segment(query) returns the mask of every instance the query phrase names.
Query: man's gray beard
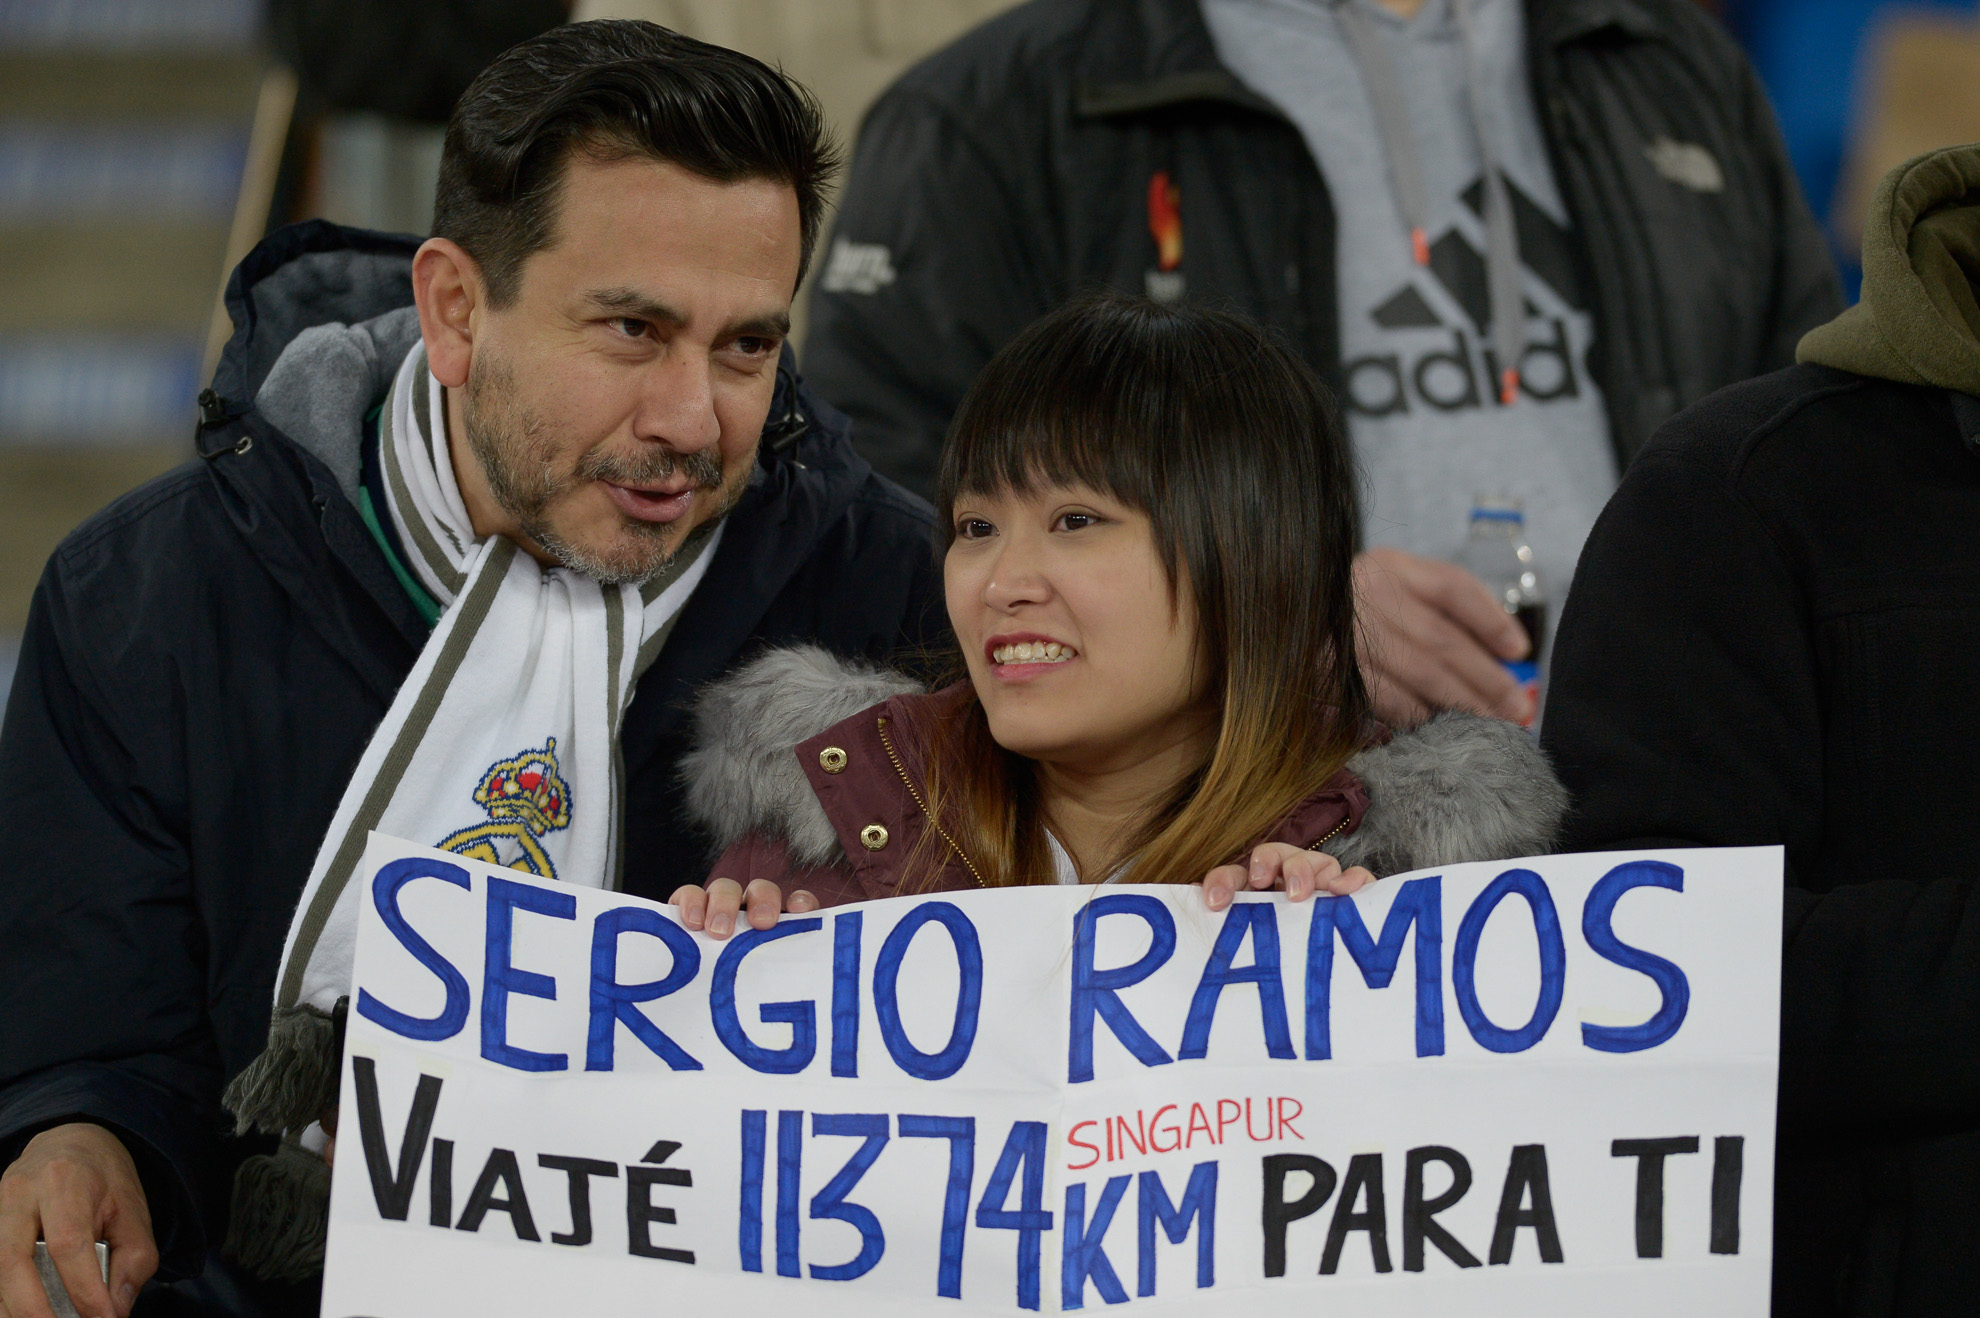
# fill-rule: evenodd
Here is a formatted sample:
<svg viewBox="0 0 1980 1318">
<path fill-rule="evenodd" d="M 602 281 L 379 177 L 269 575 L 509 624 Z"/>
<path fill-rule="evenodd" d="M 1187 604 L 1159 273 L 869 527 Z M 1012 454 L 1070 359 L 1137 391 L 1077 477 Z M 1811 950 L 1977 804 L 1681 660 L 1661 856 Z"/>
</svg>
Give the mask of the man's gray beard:
<svg viewBox="0 0 1980 1318">
<path fill-rule="evenodd" d="M 636 485 L 665 480 L 680 470 L 695 484 L 698 499 L 708 493 L 721 499 L 714 512 L 699 525 L 710 528 L 733 510 L 746 484 L 739 478 L 732 489 L 722 487 L 723 471 L 718 453 L 707 448 L 684 456 L 654 446 L 642 461 L 632 461 L 593 452 L 579 460 L 574 478 L 562 479 L 555 474 L 560 445 L 543 420 L 520 400 L 512 369 L 484 350 L 474 356 L 466 386 L 462 420 L 471 451 L 481 467 L 494 500 L 525 534 L 560 563 L 608 586 L 641 582 L 669 567 L 681 546 L 668 547 L 665 542 L 675 524 L 628 521 L 621 528 L 621 543 L 602 553 L 570 543 L 551 528 L 548 509 L 560 496 L 593 480 Z"/>
</svg>

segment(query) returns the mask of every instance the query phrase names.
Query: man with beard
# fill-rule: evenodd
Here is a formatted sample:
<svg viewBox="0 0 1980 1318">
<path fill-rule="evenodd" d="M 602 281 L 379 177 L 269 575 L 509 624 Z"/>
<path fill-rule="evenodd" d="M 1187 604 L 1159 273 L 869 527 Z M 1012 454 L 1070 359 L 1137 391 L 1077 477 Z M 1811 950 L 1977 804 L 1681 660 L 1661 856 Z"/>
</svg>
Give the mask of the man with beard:
<svg viewBox="0 0 1980 1318">
<path fill-rule="evenodd" d="M 0 895 L 0 1315 L 49 1318 L 31 1256 L 42 1237 L 81 1312 L 313 1313 L 321 1255 L 322 1159 L 313 1126 L 334 1100 L 336 1013 L 348 979 L 357 856 L 372 829 L 556 879 L 659 897 L 707 872 L 707 844 L 682 819 L 683 697 L 750 650 L 798 641 L 873 660 L 932 640 L 941 618 L 926 506 L 878 477 L 851 451 L 844 421 L 803 390 L 782 340 L 836 160 L 810 96 L 762 64 L 644 23 L 588 23 L 556 29 L 505 54 L 464 95 L 449 127 L 430 241 L 307 224 L 276 233 L 241 264 L 227 291 L 237 330 L 201 407 L 198 460 L 120 500 L 71 536 L 51 559 L 35 601 L 0 744 L 9 844 Z M 111 1245 L 109 1284 L 95 1275 L 95 1240 Z"/>
</svg>

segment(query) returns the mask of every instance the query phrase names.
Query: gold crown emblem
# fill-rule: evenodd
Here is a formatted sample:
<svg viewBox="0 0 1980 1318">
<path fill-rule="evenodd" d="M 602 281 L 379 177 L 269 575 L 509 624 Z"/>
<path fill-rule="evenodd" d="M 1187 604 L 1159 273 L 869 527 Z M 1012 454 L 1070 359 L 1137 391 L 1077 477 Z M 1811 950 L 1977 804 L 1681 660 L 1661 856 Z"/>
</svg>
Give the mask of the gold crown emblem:
<svg viewBox="0 0 1980 1318">
<path fill-rule="evenodd" d="M 545 746 L 490 765 L 471 797 L 488 815 L 487 822 L 457 831 L 439 843 L 440 849 L 555 879 L 555 866 L 537 839 L 570 826 L 572 815 L 571 792 L 556 759 L 556 738 L 548 737 Z M 505 858 L 505 849 L 515 853 Z"/>
<path fill-rule="evenodd" d="M 542 749 L 528 750 L 514 758 L 497 762 L 488 769 L 472 796 L 474 801 L 486 809 L 491 819 L 519 819 L 537 836 L 568 827 L 571 817 L 569 786 L 562 776 L 555 756 L 556 740 L 551 736 Z"/>
</svg>

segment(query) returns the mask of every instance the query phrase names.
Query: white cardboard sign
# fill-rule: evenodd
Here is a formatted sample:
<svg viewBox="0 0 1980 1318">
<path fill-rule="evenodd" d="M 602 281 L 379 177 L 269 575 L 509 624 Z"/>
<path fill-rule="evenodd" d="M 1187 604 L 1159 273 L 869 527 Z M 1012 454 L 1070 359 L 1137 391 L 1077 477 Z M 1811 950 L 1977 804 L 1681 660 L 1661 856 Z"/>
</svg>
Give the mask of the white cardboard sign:
<svg viewBox="0 0 1980 1318">
<path fill-rule="evenodd" d="M 1782 866 L 1779 848 L 1573 855 L 1457 866 L 1387 879 L 1348 900 L 1249 896 L 1214 914 L 1194 887 L 1025 888 L 903 898 L 832 909 L 718 943 L 683 930 L 666 908 L 609 892 L 572 888 L 374 835 L 360 874 L 365 887 L 347 1034 L 323 1312 L 327 1318 L 582 1313 L 1014 1314 L 1129 1305 L 1143 1313 L 1575 1315 L 1766 1315 L 1769 1298 Z"/>
</svg>

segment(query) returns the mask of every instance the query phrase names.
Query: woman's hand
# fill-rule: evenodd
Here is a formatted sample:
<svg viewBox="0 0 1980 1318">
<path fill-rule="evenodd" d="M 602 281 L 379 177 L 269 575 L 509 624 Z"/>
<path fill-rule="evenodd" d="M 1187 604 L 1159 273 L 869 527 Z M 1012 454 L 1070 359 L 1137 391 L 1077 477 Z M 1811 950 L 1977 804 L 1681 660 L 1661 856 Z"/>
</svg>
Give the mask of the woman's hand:
<svg viewBox="0 0 1980 1318">
<path fill-rule="evenodd" d="M 1230 864 L 1213 869 L 1202 882 L 1208 908 L 1215 912 L 1229 907 L 1237 891 L 1283 889 L 1294 902 L 1302 901 L 1318 892 L 1346 896 L 1375 881 L 1374 874 L 1360 866 L 1344 869 L 1333 856 L 1280 843 L 1263 843 L 1253 850 L 1246 864 Z"/>
<path fill-rule="evenodd" d="M 774 927 L 780 912 L 807 913 L 819 909 L 820 903 L 812 893 L 798 889 L 786 898 L 777 884 L 766 879 L 753 880 L 746 889 L 730 878 L 717 878 L 704 885 L 682 885 L 668 900 L 679 909 L 681 921 L 690 930 L 705 932 L 716 940 L 726 940 L 735 929 L 737 913 L 744 913 L 751 927 L 764 931 Z"/>
</svg>

